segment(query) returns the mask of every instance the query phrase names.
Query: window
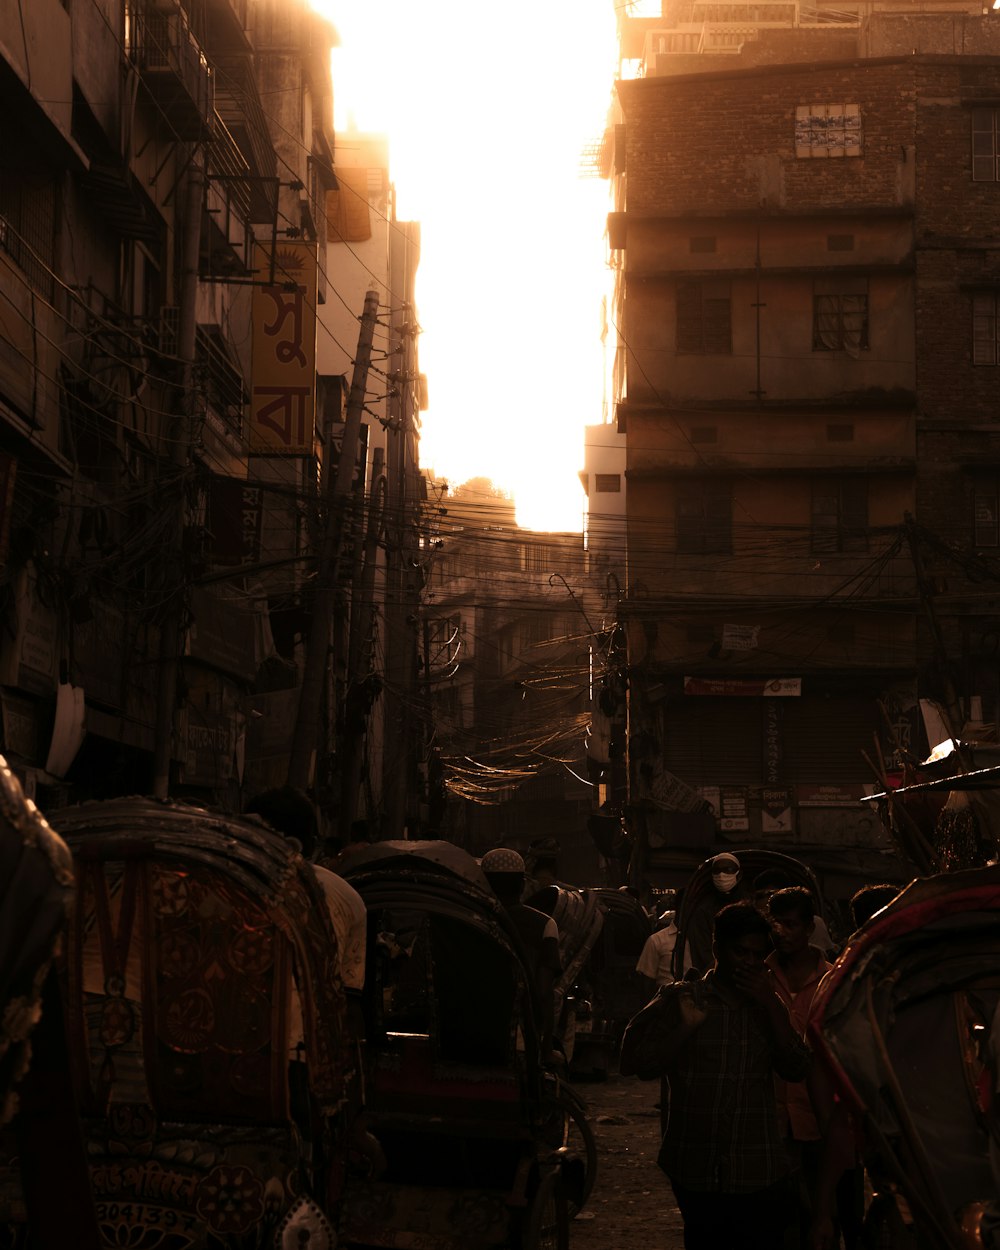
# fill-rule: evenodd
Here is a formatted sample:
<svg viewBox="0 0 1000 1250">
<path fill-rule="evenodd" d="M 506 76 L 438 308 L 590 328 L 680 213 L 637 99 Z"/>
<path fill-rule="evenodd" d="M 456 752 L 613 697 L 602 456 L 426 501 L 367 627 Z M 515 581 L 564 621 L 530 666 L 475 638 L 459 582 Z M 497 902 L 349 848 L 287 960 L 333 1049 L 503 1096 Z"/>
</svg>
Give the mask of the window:
<svg viewBox="0 0 1000 1250">
<path fill-rule="evenodd" d="M 1000 318 L 998 318 L 998 294 L 994 292 L 986 292 L 973 295 L 973 365 L 1000 365 Z"/>
<path fill-rule="evenodd" d="M 811 550 L 818 553 L 861 552 L 868 550 L 868 480 L 862 477 L 819 479 L 812 485 Z"/>
<path fill-rule="evenodd" d="M 678 282 L 676 301 L 676 350 L 681 353 L 702 354 L 732 354 L 730 286 L 728 282 L 694 282 Z"/>
<path fill-rule="evenodd" d="M 550 567 L 552 562 L 550 549 L 545 544 L 527 543 L 524 547 L 523 570 L 530 572 L 543 572 Z"/>
<path fill-rule="evenodd" d="M 621 480 L 619 474 L 605 474 L 599 473 L 595 475 L 595 489 L 597 493 L 619 493 L 621 489 Z"/>
<path fill-rule="evenodd" d="M 861 156 L 861 125 L 859 104 L 812 104 L 797 106 L 795 120 L 795 144 L 796 158 L 817 158 Z"/>
<path fill-rule="evenodd" d="M 998 144 L 998 119 L 1000 119 L 1000 109 L 992 108 L 978 108 L 972 110 L 972 175 L 974 181 L 1000 181 L 1000 144 Z"/>
<path fill-rule="evenodd" d="M 28 277 L 34 289 L 50 300 L 53 293 L 53 268 L 55 259 L 56 184 L 50 173 L 40 168 L 32 168 L 26 149 L 11 141 L 0 144 L 0 159 L 4 174 L 0 181 L 0 247 Z"/>
<path fill-rule="evenodd" d="M 219 326 L 206 325 L 196 328 L 196 345 L 195 382 L 200 393 L 236 436 L 242 435 L 246 391 L 242 374 L 232 361 L 226 339 Z"/>
<path fill-rule="evenodd" d="M 677 483 L 675 502 L 676 552 L 686 554 L 728 554 L 732 551 L 731 488 L 728 480 L 716 481 L 699 480 Z"/>
<path fill-rule="evenodd" d="M 1000 477 L 981 478 L 974 486 L 973 501 L 973 526 L 975 547 L 1000 547 Z"/>
<path fill-rule="evenodd" d="M 843 276 L 816 280 L 814 284 L 813 305 L 813 351 L 844 351 L 852 355 L 869 348 L 868 286 L 867 279 Z"/>
</svg>

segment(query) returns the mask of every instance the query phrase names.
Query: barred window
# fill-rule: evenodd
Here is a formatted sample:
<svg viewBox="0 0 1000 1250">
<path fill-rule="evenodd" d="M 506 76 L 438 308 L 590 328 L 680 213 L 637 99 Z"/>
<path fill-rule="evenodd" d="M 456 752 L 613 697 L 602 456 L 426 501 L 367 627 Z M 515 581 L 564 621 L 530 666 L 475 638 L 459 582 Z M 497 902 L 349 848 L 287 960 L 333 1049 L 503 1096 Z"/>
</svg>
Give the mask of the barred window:
<svg viewBox="0 0 1000 1250">
<path fill-rule="evenodd" d="M 853 355 L 869 348 L 869 322 L 868 283 L 866 278 L 853 278 L 844 276 L 815 280 L 813 299 L 813 351 L 844 351 Z"/>
<path fill-rule="evenodd" d="M 53 266 L 54 260 L 56 194 L 54 179 L 47 174 L 15 167 L 7 158 L 10 151 L 6 144 L 0 144 L 0 161 L 4 161 L 4 171 L 0 181 L 0 247 L 28 277 L 34 289 L 50 301 L 54 288 Z"/>
<path fill-rule="evenodd" d="M 679 353 L 702 354 L 732 354 L 730 283 L 722 281 L 682 281 L 677 284 L 676 307 L 676 349 Z"/>
<path fill-rule="evenodd" d="M 683 554 L 730 554 L 732 549 L 732 518 L 731 485 L 728 480 L 701 480 L 677 483 L 675 497 L 676 551 Z"/>
<path fill-rule="evenodd" d="M 863 552 L 868 550 L 868 479 L 861 477 L 819 479 L 812 484 L 811 551 L 818 553 Z"/>
<path fill-rule="evenodd" d="M 795 155 L 800 158 L 823 158 L 861 156 L 861 126 L 860 107 L 856 104 L 811 104 L 797 107 L 795 119 Z"/>
<path fill-rule="evenodd" d="M 972 110 L 971 126 L 972 132 L 972 175 L 974 181 L 1000 181 L 1000 143 L 998 143 L 998 122 L 1000 122 L 1000 109 L 992 108 L 978 108 Z"/>
</svg>

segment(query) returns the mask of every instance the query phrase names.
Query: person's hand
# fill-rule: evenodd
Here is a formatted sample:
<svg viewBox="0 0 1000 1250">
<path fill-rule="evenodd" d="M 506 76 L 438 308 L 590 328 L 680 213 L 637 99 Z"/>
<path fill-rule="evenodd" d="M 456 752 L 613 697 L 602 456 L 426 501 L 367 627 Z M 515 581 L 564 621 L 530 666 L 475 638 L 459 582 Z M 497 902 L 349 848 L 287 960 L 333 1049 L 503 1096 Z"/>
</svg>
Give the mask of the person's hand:
<svg viewBox="0 0 1000 1250">
<path fill-rule="evenodd" d="M 774 997 L 774 992 L 769 972 L 762 963 L 748 968 L 738 967 L 733 974 L 733 982 L 737 989 L 753 1000 L 763 1005 L 767 1005 Z"/>
<path fill-rule="evenodd" d="M 560 1048 L 554 1046 L 542 1051 L 542 1063 L 544 1067 L 551 1071 L 565 1073 L 568 1068 L 566 1056 Z"/>
<path fill-rule="evenodd" d="M 680 994 L 679 1007 L 680 1020 L 683 1028 L 688 1031 L 692 1031 L 700 1027 L 707 1017 L 707 1010 L 698 1000 L 694 992 Z"/>
</svg>

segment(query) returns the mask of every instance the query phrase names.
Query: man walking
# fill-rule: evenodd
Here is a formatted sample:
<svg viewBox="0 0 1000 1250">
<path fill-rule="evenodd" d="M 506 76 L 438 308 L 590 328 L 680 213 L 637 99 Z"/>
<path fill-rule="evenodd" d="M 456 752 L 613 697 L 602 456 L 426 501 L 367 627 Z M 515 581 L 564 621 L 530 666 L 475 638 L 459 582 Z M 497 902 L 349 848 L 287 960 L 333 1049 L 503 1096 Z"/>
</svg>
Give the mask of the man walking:
<svg viewBox="0 0 1000 1250">
<path fill-rule="evenodd" d="M 540 1039 L 543 1059 L 547 1062 L 554 1062 L 553 1045 L 555 1027 L 554 1012 L 554 989 L 561 969 L 559 949 L 559 930 L 554 920 L 544 913 L 521 902 L 526 878 L 525 862 L 519 852 L 503 847 L 488 851 L 481 860 L 481 868 L 495 894 L 510 918 L 529 957 L 539 1013 Z"/>
<path fill-rule="evenodd" d="M 657 1162 L 670 1180 L 683 1220 L 685 1250 L 771 1250 L 780 1245 L 790 1211 L 790 1163 L 778 1129 L 774 1093 L 774 1074 L 793 1081 L 806 1078 L 810 1054 L 790 1023 L 787 1011 L 775 993 L 764 961 L 772 949 L 768 921 L 748 902 L 724 906 L 714 920 L 715 966 L 699 980 L 669 984 L 629 1023 L 622 1046 L 621 1072 L 649 1079 L 666 1074 L 670 1088 L 669 1118 Z"/>
<path fill-rule="evenodd" d="M 793 886 L 776 891 L 768 901 L 768 914 L 775 950 L 765 961 L 774 981 L 775 990 L 787 1009 L 792 1026 L 800 1035 L 804 1033 L 814 996 L 822 978 L 832 965 L 827 962 L 821 949 L 812 944 L 815 928 L 814 901 L 809 889 Z M 805 1250 L 817 1193 L 822 1146 L 822 1129 L 827 1126 L 832 1109 L 832 1095 L 828 1090 L 820 1095 L 818 1086 L 808 1089 L 805 1082 L 785 1082 L 779 1078 L 776 1083 L 779 1124 L 800 1179 L 799 1208 L 800 1233 L 798 1244 Z M 813 1106 L 816 1097 L 822 1098 L 827 1105 Z"/>
</svg>

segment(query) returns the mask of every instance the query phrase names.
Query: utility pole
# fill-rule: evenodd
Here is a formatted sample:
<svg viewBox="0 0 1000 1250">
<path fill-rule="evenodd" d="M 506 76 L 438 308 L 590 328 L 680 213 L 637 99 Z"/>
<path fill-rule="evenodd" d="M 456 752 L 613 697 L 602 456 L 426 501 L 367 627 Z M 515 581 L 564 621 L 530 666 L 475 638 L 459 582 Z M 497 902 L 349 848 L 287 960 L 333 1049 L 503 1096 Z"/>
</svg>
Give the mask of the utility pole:
<svg viewBox="0 0 1000 1250">
<path fill-rule="evenodd" d="M 193 368 L 195 360 L 197 336 L 197 301 L 204 178 L 203 169 L 193 159 L 187 174 L 181 241 L 181 269 L 177 353 L 182 362 L 175 400 L 176 414 L 170 422 L 169 452 L 179 493 L 171 523 L 172 531 L 166 553 L 165 609 L 160 631 L 160 659 L 154 732 L 153 769 L 153 796 L 162 800 L 169 796 L 170 774 L 184 615 L 183 539 L 187 518 L 184 476 L 187 471 L 191 447 L 194 406 Z"/>
<path fill-rule="evenodd" d="M 336 599 L 336 584 L 341 555 L 347 507 L 351 493 L 375 327 L 379 304 L 378 293 L 370 289 L 366 294 L 336 475 L 327 470 L 327 517 L 315 582 L 315 590 L 296 722 L 287 775 L 288 785 L 305 790 L 310 783 L 318 744 L 320 714 Z"/>
<path fill-rule="evenodd" d="M 410 837 L 411 819 L 417 812 L 415 709 L 419 704 L 416 682 L 419 606 L 419 476 L 417 446 L 419 420 L 415 393 L 418 328 L 414 309 L 414 285 L 419 252 L 419 227 L 413 223 L 397 223 L 390 255 L 391 288 L 404 302 L 391 312 L 390 347 L 400 355 L 390 406 L 393 428 L 387 450 L 387 529 L 385 674 L 385 735 L 382 774 L 386 837 L 395 838 Z"/>
<path fill-rule="evenodd" d="M 346 837 L 357 814 L 362 772 L 362 749 L 373 692 L 367 683 L 371 668 L 374 590 L 379 544 L 385 525 L 385 496 L 384 455 L 382 447 L 374 447 L 373 452 L 372 477 L 361 575 L 352 600 L 351 624 L 348 648 L 347 681 L 344 716 L 343 745 L 338 752 L 341 756 L 341 797 L 338 828 L 341 837 Z"/>
</svg>

